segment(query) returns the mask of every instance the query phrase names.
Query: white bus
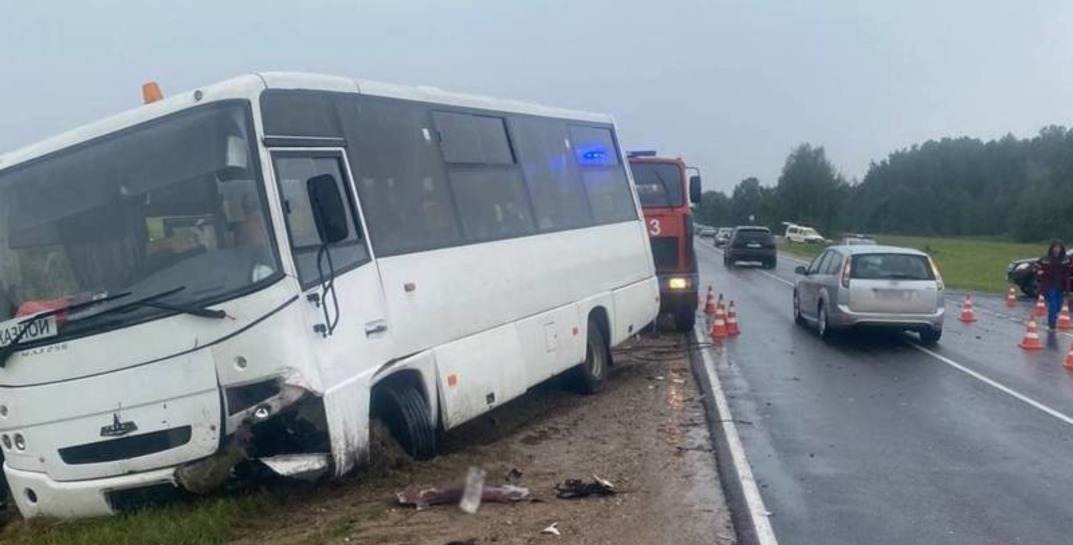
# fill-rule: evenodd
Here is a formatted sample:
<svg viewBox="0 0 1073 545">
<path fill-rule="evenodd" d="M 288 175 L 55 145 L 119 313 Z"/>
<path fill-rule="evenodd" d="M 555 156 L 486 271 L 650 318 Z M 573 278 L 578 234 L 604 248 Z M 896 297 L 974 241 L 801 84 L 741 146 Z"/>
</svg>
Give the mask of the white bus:
<svg viewBox="0 0 1073 545">
<path fill-rule="evenodd" d="M 218 484 L 241 459 L 261 460 L 283 474 L 320 469 L 339 477 L 368 456 L 370 419 L 378 417 L 414 457 L 425 458 L 435 454 L 437 430 L 453 428 L 570 369 L 586 392 L 600 391 L 611 363 L 610 348 L 636 334 L 656 317 L 660 295 L 638 202 L 610 116 L 329 76 L 265 73 L 245 76 L 154 102 L 0 157 L 0 437 L 7 483 L 23 516 L 76 517 L 114 513 L 183 488 L 199 493 Z"/>
</svg>

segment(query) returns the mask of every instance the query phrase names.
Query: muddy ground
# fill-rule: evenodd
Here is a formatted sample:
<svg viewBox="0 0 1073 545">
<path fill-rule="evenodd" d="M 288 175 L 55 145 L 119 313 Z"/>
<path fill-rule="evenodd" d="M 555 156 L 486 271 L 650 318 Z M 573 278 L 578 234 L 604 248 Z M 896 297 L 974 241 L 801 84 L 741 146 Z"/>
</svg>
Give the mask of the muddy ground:
<svg viewBox="0 0 1073 545">
<path fill-rule="evenodd" d="M 294 502 L 286 515 L 262 525 L 239 542 L 244 544 L 357 543 L 443 545 L 450 543 L 499 544 L 547 543 L 610 544 L 726 544 L 736 542 L 717 474 L 699 393 L 689 370 L 684 336 L 649 336 L 615 354 L 616 363 L 606 391 L 592 397 L 571 392 L 564 379 L 552 381 L 447 436 L 447 453 L 429 462 L 410 462 L 391 470 L 364 473 L 340 484 L 325 484 L 304 493 L 309 501 Z M 484 503 L 474 516 L 451 504 L 418 511 L 393 504 L 395 492 L 410 483 L 445 487 L 461 481 L 470 465 L 485 469 L 488 484 L 502 484 L 512 467 L 522 471 L 519 484 L 529 487 L 541 501 L 508 505 Z M 594 473 L 614 483 L 620 492 L 611 497 L 565 500 L 556 498 L 554 486 L 567 478 L 589 478 Z M 540 534 L 550 524 L 557 523 L 562 536 Z"/>
</svg>

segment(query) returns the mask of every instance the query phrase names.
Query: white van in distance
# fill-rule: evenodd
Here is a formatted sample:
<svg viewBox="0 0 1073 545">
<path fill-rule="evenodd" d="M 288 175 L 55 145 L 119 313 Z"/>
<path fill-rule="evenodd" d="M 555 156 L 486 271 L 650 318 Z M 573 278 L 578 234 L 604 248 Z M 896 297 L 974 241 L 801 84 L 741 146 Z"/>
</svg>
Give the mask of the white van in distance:
<svg viewBox="0 0 1073 545">
<path fill-rule="evenodd" d="M 785 233 L 785 239 L 789 242 L 798 243 L 821 244 L 827 241 L 814 228 L 791 224 L 787 226 Z"/>
<path fill-rule="evenodd" d="M 209 491 L 242 460 L 260 460 L 282 474 L 313 469 L 340 476 L 368 456 L 370 419 L 378 418 L 417 459 L 435 455 L 437 430 L 452 428 L 512 399 L 547 378 L 571 370 L 583 391 L 600 391 L 612 362 L 610 350 L 652 322 L 661 304 L 649 243 L 633 185 L 610 116 L 337 77 L 264 72 L 237 78 L 151 103 L 0 157 L 0 398 L 0 441 L 7 484 L 23 516 L 77 517 L 109 514 L 137 506 L 140 498 L 183 489 Z"/>
</svg>

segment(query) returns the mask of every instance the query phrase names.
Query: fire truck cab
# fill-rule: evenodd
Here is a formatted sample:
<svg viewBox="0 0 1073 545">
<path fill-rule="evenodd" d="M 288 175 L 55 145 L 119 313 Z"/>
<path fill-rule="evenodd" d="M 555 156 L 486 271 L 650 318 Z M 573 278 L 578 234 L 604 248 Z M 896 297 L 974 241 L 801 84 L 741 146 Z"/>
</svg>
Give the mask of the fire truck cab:
<svg viewBox="0 0 1073 545">
<path fill-rule="evenodd" d="M 687 331 L 693 329 L 698 301 L 698 271 L 694 251 L 694 228 L 690 204 L 699 203 L 701 196 L 701 182 L 699 172 L 695 167 L 688 167 L 682 158 L 659 157 L 654 151 L 635 151 L 629 153 L 629 162 L 643 210 L 652 248 L 661 296 L 660 314 L 672 314 L 676 330 Z"/>
</svg>

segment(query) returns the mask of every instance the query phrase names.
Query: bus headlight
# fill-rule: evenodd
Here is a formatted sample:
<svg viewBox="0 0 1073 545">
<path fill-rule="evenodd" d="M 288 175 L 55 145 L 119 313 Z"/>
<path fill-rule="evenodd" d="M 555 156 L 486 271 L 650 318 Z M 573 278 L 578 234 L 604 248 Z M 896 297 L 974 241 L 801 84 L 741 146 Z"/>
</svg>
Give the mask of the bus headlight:
<svg viewBox="0 0 1073 545">
<path fill-rule="evenodd" d="M 687 278 L 673 277 L 668 280 L 668 287 L 671 289 L 685 289 L 689 287 L 689 282 Z"/>
</svg>

